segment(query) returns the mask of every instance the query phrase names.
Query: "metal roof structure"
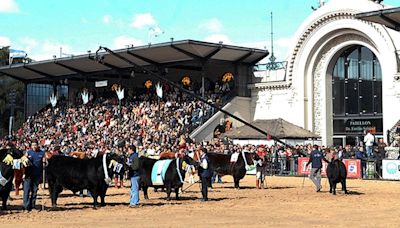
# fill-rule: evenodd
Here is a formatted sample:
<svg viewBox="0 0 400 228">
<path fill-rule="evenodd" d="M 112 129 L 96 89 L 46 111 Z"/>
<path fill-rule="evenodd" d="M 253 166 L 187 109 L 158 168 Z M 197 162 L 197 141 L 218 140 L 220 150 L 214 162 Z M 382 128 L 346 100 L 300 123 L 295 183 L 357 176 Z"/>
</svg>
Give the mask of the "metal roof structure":
<svg viewBox="0 0 400 228">
<path fill-rule="evenodd" d="M 397 31 L 400 31 L 400 7 L 397 7 L 393 8 L 383 9 L 381 10 L 368 12 L 360 13 L 355 15 L 356 18 L 364 20 L 381 24 L 389 28 L 393 29 Z"/>
<path fill-rule="evenodd" d="M 283 119 L 279 118 L 278 119 L 260 120 L 256 120 L 250 123 L 253 125 L 270 133 L 269 134 L 281 139 L 306 139 L 311 138 L 316 139 L 321 137 L 301 127 L 293 124 Z M 225 133 L 223 135 L 233 139 L 266 139 L 266 136 L 246 125 L 239 127 Z"/>
<path fill-rule="evenodd" d="M 16 64 L 5 66 L 0 68 L 0 76 L 8 76 L 24 82 L 50 81 L 62 78 L 88 76 L 106 74 L 116 74 L 133 69 L 135 64 L 142 67 L 153 66 L 158 68 L 162 67 L 166 67 L 188 69 L 201 69 L 201 65 L 210 60 L 223 61 L 253 65 L 265 57 L 270 53 L 266 50 L 256 49 L 243 47 L 190 40 L 184 40 L 182 41 L 173 41 L 164 43 L 133 47 L 111 51 L 103 51 L 109 48 L 100 49 L 95 53 L 90 53 L 82 55 L 35 62 L 23 64 Z"/>
</svg>

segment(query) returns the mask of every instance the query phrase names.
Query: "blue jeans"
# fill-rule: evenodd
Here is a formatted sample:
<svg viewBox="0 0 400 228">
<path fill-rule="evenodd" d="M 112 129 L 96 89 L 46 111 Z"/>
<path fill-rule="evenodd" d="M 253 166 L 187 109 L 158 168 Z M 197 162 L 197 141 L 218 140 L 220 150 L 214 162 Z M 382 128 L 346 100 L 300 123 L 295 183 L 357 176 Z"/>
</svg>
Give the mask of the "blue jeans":
<svg viewBox="0 0 400 228">
<path fill-rule="evenodd" d="M 37 178 L 28 178 L 24 179 L 23 188 L 24 193 L 23 194 L 23 206 L 25 210 L 30 210 L 33 208 L 35 208 L 36 204 L 37 193 L 39 185 L 39 177 L 35 177 Z"/>
<path fill-rule="evenodd" d="M 368 157 L 372 157 L 373 153 L 373 146 L 366 146 L 367 157 L 370 158 Z"/>
<path fill-rule="evenodd" d="M 138 205 L 139 203 L 139 182 L 140 176 L 134 176 L 132 177 L 131 178 L 131 187 L 130 204 L 131 206 Z"/>
<path fill-rule="evenodd" d="M 216 177 L 218 177 L 218 183 L 222 183 L 222 180 L 220 175 L 216 174 L 217 175 L 213 175 L 212 178 L 211 182 L 214 183 L 215 183 Z"/>
</svg>

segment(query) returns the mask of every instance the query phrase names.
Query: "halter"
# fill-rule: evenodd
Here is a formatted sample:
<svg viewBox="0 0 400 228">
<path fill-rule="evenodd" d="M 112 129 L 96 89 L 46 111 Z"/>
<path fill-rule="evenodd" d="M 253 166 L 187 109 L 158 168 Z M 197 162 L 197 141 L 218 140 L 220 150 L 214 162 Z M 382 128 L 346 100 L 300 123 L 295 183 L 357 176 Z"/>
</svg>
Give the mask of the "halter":
<svg viewBox="0 0 400 228">
<path fill-rule="evenodd" d="M 105 179 L 104 179 L 107 185 L 111 182 L 111 178 L 109 177 L 106 163 L 106 158 L 107 154 L 105 153 L 103 156 L 102 160 L 104 173 L 105 177 Z"/>
<path fill-rule="evenodd" d="M 184 183 L 182 176 L 180 172 L 179 165 L 179 158 L 180 157 L 176 158 L 176 169 L 181 182 L 182 183 Z"/>
</svg>

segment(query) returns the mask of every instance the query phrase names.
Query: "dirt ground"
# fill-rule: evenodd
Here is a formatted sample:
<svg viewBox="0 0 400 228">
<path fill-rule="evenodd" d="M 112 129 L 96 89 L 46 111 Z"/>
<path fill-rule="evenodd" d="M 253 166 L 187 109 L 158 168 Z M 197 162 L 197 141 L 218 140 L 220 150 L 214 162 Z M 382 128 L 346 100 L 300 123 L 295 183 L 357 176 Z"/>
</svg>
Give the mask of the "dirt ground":
<svg viewBox="0 0 400 228">
<path fill-rule="evenodd" d="M 117 189 L 109 188 L 106 200 L 108 206 L 97 209 L 91 209 L 92 198 L 75 196 L 68 191 L 64 191 L 58 201 L 59 209 L 55 211 L 47 211 L 50 204 L 47 189 L 45 196 L 45 211 L 34 211 L 27 213 L 22 211 L 22 199 L 11 194 L 13 199 L 9 204 L 10 211 L 0 212 L 0 221 L 1 227 L 27 226 L 32 227 L 132 227 L 241 227 L 249 226 L 256 227 L 324 227 L 342 226 L 353 227 L 399 227 L 400 219 L 400 199 L 398 195 L 400 191 L 400 182 L 348 180 L 349 195 L 344 195 L 338 187 L 338 195 L 334 196 L 328 193 L 329 185 L 325 179 L 321 180 L 323 188 L 321 193 L 315 192 L 310 179 L 305 179 L 303 188 L 303 177 L 267 177 L 268 188 L 263 190 L 255 189 L 255 176 L 247 176 L 241 182 L 242 190 L 234 190 L 231 176 L 225 176 L 222 184 L 215 184 L 214 189 L 209 192 L 210 202 L 199 202 L 200 194 L 199 185 L 195 184 L 184 192 L 180 201 L 173 200 L 165 201 L 165 192 L 149 192 L 150 200 L 144 200 L 141 193 L 141 208 L 128 208 L 129 188 Z M 37 204 L 41 204 L 41 194 Z"/>
</svg>

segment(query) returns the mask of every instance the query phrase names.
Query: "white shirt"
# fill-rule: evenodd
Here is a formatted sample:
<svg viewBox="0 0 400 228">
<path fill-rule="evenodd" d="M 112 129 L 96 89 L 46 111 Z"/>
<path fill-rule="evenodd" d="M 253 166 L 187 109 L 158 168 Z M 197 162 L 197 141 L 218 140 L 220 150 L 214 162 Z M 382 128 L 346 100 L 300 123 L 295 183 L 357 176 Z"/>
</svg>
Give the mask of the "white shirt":
<svg viewBox="0 0 400 228">
<path fill-rule="evenodd" d="M 208 168 L 208 164 L 206 159 L 203 159 L 202 163 L 200 164 L 203 169 L 207 169 Z M 204 153 L 202 156 L 202 159 L 205 155 Z"/>
<path fill-rule="evenodd" d="M 366 146 L 371 146 L 373 145 L 374 141 L 375 140 L 373 135 L 370 133 L 368 133 L 364 138 L 364 142 Z"/>
</svg>

